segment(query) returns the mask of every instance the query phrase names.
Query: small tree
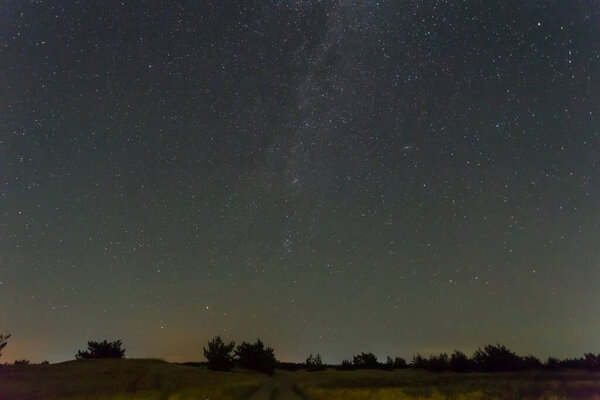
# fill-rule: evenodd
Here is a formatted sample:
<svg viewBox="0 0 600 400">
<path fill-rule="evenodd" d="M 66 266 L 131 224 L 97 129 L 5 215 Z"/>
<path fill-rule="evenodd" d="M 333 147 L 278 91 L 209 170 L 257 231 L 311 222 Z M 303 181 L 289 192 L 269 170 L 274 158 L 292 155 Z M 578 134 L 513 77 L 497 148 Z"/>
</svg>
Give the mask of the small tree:
<svg viewBox="0 0 600 400">
<path fill-rule="evenodd" d="M 16 360 L 14 361 L 14 365 L 29 365 L 30 363 L 30 361 L 26 359 L 22 359 L 20 360 Z"/>
<path fill-rule="evenodd" d="M 504 346 L 499 344 L 494 345 L 488 345 L 483 349 L 478 349 L 473 355 L 472 359 L 476 368 L 481 371 L 488 372 L 496 372 L 515 371 L 521 369 L 523 365 L 522 358 Z"/>
<path fill-rule="evenodd" d="M 6 347 L 7 343 L 7 341 L 11 336 L 10 334 L 6 335 L 4 335 L 0 334 L 0 357 L 1 355 L 1 351 Z"/>
<path fill-rule="evenodd" d="M 429 358 L 427 367 L 429 370 L 438 372 L 447 370 L 450 368 L 449 359 L 448 355 L 446 353 L 442 353 L 438 355 L 431 355 Z"/>
<path fill-rule="evenodd" d="M 465 372 L 472 371 L 473 368 L 473 364 L 466 354 L 460 351 L 456 350 L 451 356 L 450 361 L 450 369 L 456 372 Z"/>
<path fill-rule="evenodd" d="M 220 337 L 221 336 L 217 336 L 208 342 L 208 348 L 203 348 L 204 355 L 208 361 L 208 368 L 213 370 L 224 371 L 232 371 L 234 364 L 234 359 L 232 354 L 231 354 L 235 346 L 234 341 L 226 345 Z"/>
<path fill-rule="evenodd" d="M 235 353 L 238 359 L 238 364 L 242 367 L 270 374 L 273 374 L 277 363 L 274 354 L 274 349 L 270 347 L 265 347 L 262 341 L 259 338 L 256 343 L 252 344 L 244 342 L 237 346 Z"/>
<path fill-rule="evenodd" d="M 407 363 L 405 359 L 401 357 L 395 357 L 393 367 L 396 369 L 400 369 L 405 368 L 407 367 Z"/>
<path fill-rule="evenodd" d="M 122 343 L 121 339 L 114 342 L 109 342 L 105 340 L 101 342 L 88 341 L 88 351 L 83 351 L 79 350 L 76 355 L 76 359 L 80 360 L 85 359 L 112 358 L 116 358 L 120 359 L 124 358 L 125 353 L 125 349 L 121 349 Z"/>
<path fill-rule="evenodd" d="M 413 355 L 413 358 L 410 364 L 411 367 L 416 368 L 427 368 L 428 366 L 428 360 L 418 353 L 415 355 Z"/>
<path fill-rule="evenodd" d="M 352 362 L 346 359 L 342 361 L 342 363 L 335 369 L 342 370 L 353 370 L 354 368 Z"/>
<path fill-rule="evenodd" d="M 353 363 L 356 368 L 375 369 L 379 368 L 380 366 L 376 356 L 372 353 L 366 353 L 362 352 L 362 353 L 353 357 Z"/>
<path fill-rule="evenodd" d="M 314 357 L 311 353 L 305 362 L 307 370 L 311 372 L 316 371 L 324 370 L 325 368 L 322 362 L 322 360 L 320 354 L 315 355 Z"/>
</svg>

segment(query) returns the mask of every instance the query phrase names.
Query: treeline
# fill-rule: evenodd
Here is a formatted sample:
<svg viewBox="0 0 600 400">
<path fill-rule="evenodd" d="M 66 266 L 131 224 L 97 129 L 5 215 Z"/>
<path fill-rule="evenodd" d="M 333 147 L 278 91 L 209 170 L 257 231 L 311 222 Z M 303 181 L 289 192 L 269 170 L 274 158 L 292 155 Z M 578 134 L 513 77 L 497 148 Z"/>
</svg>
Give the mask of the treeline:
<svg viewBox="0 0 600 400">
<path fill-rule="evenodd" d="M 226 343 L 217 335 L 202 349 L 208 362 L 202 363 L 185 363 L 186 365 L 205 366 L 212 370 L 229 371 L 236 367 L 246 368 L 269 374 L 273 373 L 276 368 L 294 371 L 301 369 L 316 371 L 331 368 L 342 370 L 372 369 L 389 370 L 412 368 L 424 369 L 435 372 L 452 371 L 461 373 L 476 372 L 503 372 L 542 369 L 550 370 L 573 369 L 600 371 L 600 354 L 587 353 L 580 358 L 562 360 L 552 357 L 543 362 L 533 355 L 520 356 L 501 344 L 490 345 L 477 349 L 470 357 L 458 350 L 451 354 L 442 353 L 425 357 L 417 353 L 410 362 L 400 357 L 392 358 L 388 356 L 385 362 L 380 362 L 373 353 L 361 353 L 336 365 L 324 364 L 319 354 L 310 354 L 304 363 L 283 362 L 276 360 L 273 348 L 264 344 L 259 338 L 255 343 L 243 342 L 236 346 L 235 342 Z M 89 341 L 87 351 L 80 350 L 75 354 L 76 359 L 125 358 L 125 352 L 121 340 L 110 342 L 105 340 L 101 342 Z M 6 345 L 10 335 L 0 335 L 0 352 Z M 28 365 L 28 360 L 17 360 L 14 365 Z"/>
<path fill-rule="evenodd" d="M 488 345 L 475 351 L 471 357 L 467 356 L 464 352 L 458 350 L 451 354 L 443 353 L 432 355 L 426 358 L 419 354 L 415 355 L 410 363 L 399 357 L 393 359 L 388 357 L 386 362 L 380 363 L 372 353 L 362 353 L 354 357 L 353 361 L 345 360 L 336 368 L 340 370 L 369 369 L 382 369 L 389 370 L 405 368 L 418 368 L 436 372 L 450 371 L 459 372 L 500 372 L 519 371 L 535 369 L 547 369 L 551 370 L 566 369 L 580 369 L 594 371 L 600 370 L 600 354 L 586 353 L 583 358 L 561 360 L 551 357 L 545 362 L 540 361 L 537 357 L 531 355 L 525 356 L 520 356 L 503 345 L 497 344 L 495 345 Z"/>
</svg>

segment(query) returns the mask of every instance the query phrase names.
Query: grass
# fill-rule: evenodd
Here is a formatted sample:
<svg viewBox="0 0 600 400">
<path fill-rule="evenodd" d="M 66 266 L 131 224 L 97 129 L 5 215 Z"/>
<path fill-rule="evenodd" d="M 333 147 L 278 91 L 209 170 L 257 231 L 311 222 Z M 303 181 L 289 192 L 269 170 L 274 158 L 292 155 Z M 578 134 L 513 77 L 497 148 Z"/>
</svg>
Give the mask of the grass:
<svg viewBox="0 0 600 400">
<path fill-rule="evenodd" d="M 172 400 L 211 399 L 234 400 L 245 399 L 260 387 L 265 378 L 261 375 L 249 372 L 222 373 L 194 367 L 172 364 L 157 360 L 128 360 L 91 360 L 73 361 L 52 365 L 0 366 L 0 399 L 21 400 L 101 400 Z"/>
<path fill-rule="evenodd" d="M 287 398 L 292 382 L 296 393 L 307 400 L 588 400 L 600 400 L 600 373 L 577 371 L 554 372 L 534 371 L 514 373 L 480 374 L 433 373 L 410 369 L 391 371 L 366 370 L 350 371 L 330 370 L 315 372 L 276 373 L 273 378 L 257 373 L 242 370 L 231 373 L 210 371 L 203 368 L 179 365 L 156 360 L 96 360 L 74 361 L 50 365 L 0 365 L 0 400 L 193 400 L 237 400 L 246 399 L 267 381 L 273 386 L 266 398 L 274 399 Z"/>
<path fill-rule="evenodd" d="M 419 370 L 400 370 L 391 372 L 370 370 L 350 371 L 327 370 L 303 375 L 296 381 L 297 390 L 308 400 L 426 400 L 596 400 L 600 400 L 600 374 L 581 371 L 553 372 L 533 371 L 514 373 L 481 374 L 432 373 Z"/>
</svg>

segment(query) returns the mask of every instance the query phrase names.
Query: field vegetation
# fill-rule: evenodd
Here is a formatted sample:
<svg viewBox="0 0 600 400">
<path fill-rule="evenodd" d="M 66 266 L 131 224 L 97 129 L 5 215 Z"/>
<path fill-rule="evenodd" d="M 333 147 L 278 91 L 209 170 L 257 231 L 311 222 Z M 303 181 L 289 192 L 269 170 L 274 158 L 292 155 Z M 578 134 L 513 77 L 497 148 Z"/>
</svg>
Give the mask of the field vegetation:
<svg viewBox="0 0 600 400">
<path fill-rule="evenodd" d="M 94 359 L 73 361 L 48 365 L 0 365 L 0 399 L 5 400 L 179 400 L 213 399 L 234 400 L 246 399 L 263 384 L 266 375 L 245 371 L 227 372 L 211 371 L 206 369 L 173 364 L 158 360 L 118 359 Z"/>
<path fill-rule="evenodd" d="M 296 385 L 297 390 L 306 400 L 393 400 L 494 400 L 600 400 L 600 373 L 583 371 L 527 371 L 500 373 L 480 373 L 462 374 L 451 372 L 438 373 L 415 369 L 405 369 L 393 371 L 369 370 L 341 371 L 330 369 L 326 371 L 303 374 L 299 376 Z"/>
</svg>

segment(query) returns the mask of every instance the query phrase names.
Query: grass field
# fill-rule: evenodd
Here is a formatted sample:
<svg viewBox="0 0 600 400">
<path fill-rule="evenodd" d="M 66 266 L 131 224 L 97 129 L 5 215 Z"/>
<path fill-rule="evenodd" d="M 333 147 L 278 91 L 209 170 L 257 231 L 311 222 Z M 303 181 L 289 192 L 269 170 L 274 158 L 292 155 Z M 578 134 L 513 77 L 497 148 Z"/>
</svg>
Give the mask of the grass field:
<svg viewBox="0 0 600 400">
<path fill-rule="evenodd" d="M 50 365 L 0 366 L 0 400 L 93 400 L 107 399 L 112 400 L 178 400 L 215 399 L 232 400 L 245 399 L 262 385 L 265 376 L 249 372 L 223 373 L 197 368 L 172 364 L 157 360 L 84 360 Z"/>
<path fill-rule="evenodd" d="M 227 373 L 214 372 L 201 368 L 177 365 L 155 360 L 98 360 L 74 361 L 51 365 L 0 366 L 0 400 L 86 400 L 90 399 L 127 400 L 207 400 L 232 400 L 251 399 L 280 400 L 301 398 L 308 400 L 493 400 L 600 400 L 600 374 L 582 371 L 556 372 L 533 371 L 516 373 L 480 374 L 433 373 L 417 370 L 378 371 L 374 370 L 344 371 L 329 370 L 309 373 L 305 371 L 291 372 L 277 372 L 273 377 L 246 371 Z"/>
<path fill-rule="evenodd" d="M 388 372 L 371 370 L 351 371 L 338 371 L 330 370 L 305 374 L 299 377 L 296 386 L 304 398 L 311 400 L 356 400 L 360 399 L 377 400 L 447 400 L 451 399 L 464 400 L 487 400 L 491 399 L 514 400 L 570 400 L 575 399 L 600 400 L 600 374 L 579 371 L 567 372 L 555 372 L 533 371 L 515 373 L 479 374 L 434 373 L 411 369 Z"/>
</svg>

